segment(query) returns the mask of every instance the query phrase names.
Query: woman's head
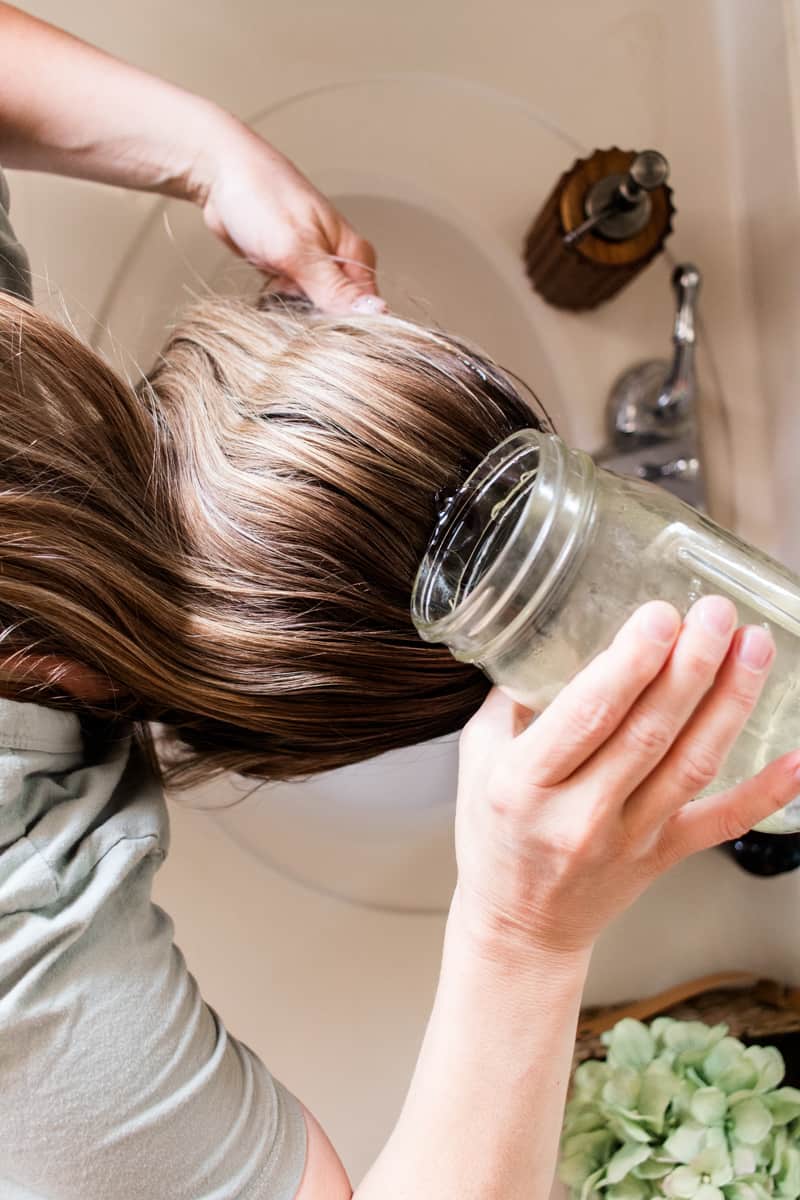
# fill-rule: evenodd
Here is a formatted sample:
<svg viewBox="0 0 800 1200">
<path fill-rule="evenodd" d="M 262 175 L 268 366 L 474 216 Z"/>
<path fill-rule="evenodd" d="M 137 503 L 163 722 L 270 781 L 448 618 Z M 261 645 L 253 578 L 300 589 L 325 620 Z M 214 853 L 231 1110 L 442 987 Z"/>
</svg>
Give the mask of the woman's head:
<svg viewBox="0 0 800 1200">
<path fill-rule="evenodd" d="M 188 314 L 174 330 L 151 375 L 135 392 L 66 331 L 23 304 L 0 299 L 0 614 L 6 650 L 83 662 L 112 681 L 115 699 L 94 711 L 162 722 L 177 732 L 185 778 L 225 767 L 262 777 L 287 778 L 326 769 L 458 729 L 477 707 L 488 686 L 478 671 L 418 639 L 409 617 L 410 590 L 441 499 L 503 436 L 538 419 L 501 372 L 473 349 L 449 337 L 392 317 L 335 318 L 273 297 L 262 310 L 231 300 L 206 301 Z M 38 698 L 56 699 L 57 677 Z"/>
</svg>

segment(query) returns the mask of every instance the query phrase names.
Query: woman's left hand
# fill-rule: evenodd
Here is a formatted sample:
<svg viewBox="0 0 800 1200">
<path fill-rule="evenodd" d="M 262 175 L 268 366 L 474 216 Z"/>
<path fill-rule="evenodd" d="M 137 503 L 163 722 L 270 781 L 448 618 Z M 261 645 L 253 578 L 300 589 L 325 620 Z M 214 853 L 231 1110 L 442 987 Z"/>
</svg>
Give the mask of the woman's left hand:
<svg viewBox="0 0 800 1200">
<path fill-rule="evenodd" d="M 0 1 L 0 156 L 3 166 L 52 172 L 184 198 L 200 205 L 209 228 L 258 269 L 276 274 L 305 292 L 319 308 L 335 313 L 384 311 L 385 305 L 376 295 L 374 251 L 286 157 L 220 106 L 123 62 Z M 48 87 L 39 86 L 44 69 Z"/>
<path fill-rule="evenodd" d="M 283 155 L 239 121 L 229 117 L 221 124 L 216 149 L 200 158 L 188 183 L 188 196 L 201 206 L 207 226 L 237 253 L 263 271 L 272 272 L 300 288 L 319 308 L 335 313 L 384 311 L 387 305 L 377 296 L 374 248 L 357 234 L 337 210 Z"/>
</svg>

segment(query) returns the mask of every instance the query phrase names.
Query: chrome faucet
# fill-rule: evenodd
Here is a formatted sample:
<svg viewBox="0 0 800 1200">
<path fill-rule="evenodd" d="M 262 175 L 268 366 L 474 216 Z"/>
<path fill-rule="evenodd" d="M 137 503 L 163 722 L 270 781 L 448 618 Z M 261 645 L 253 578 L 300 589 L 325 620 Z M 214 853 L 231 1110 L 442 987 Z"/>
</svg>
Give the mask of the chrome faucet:
<svg viewBox="0 0 800 1200">
<path fill-rule="evenodd" d="M 702 508 L 704 500 L 700 465 L 695 398 L 695 317 L 701 274 L 691 262 L 676 266 L 672 279 L 677 305 L 673 334 L 674 355 L 671 364 L 665 360 L 649 360 L 635 365 L 624 372 L 612 386 L 607 405 L 608 446 L 595 456 L 599 465 L 616 472 L 656 482 L 696 507 Z"/>
</svg>

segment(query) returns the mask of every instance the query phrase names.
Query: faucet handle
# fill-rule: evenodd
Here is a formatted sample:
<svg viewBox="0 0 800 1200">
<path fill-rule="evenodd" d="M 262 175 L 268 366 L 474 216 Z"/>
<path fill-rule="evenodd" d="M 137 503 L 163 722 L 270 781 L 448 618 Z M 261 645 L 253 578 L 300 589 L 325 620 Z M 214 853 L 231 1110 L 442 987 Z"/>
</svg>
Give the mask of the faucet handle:
<svg viewBox="0 0 800 1200">
<path fill-rule="evenodd" d="M 703 492 L 695 418 L 695 320 L 701 273 L 693 263 L 681 263 L 672 273 L 672 284 L 676 299 L 672 363 L 656 358 L 636 364 L 618 377 L 609 395 L 606 418 L 610 444 L 598 457 L 599 464 L 623 474 L 630 474 L 659 483 L 689 503 L 702 508 Z"/>
<path fill-rule="evenodd" d="M 698 296 L 702 279 L 699 269 L 692 263 L 681 263 L 675 269 L 672 276 L 672 283 L 676 298 L 677 308 L 673 334 L 673 342 L 680 345 L 692 345 L 695 340 L 695 322 Z"/>
</svg>

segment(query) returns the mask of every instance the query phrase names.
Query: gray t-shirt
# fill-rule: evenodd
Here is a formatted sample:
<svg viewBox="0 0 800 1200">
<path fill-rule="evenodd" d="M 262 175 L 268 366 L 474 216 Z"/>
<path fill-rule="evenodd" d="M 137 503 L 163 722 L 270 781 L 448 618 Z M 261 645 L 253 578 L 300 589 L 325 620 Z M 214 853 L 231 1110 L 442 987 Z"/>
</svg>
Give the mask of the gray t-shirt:
<svg viewBox="0 0 800 1200">
<path fill-rule="evenodd" d="M 17 239 L 9 218 L 9 190 L 5 176 L 0 169 L 0 291 L 4 291 L 29 301 L 33 299 L 28 258 L 24 248 Z"/>
<path fill-rule="evenodd" d="M 174 946 L 172 921 L 151 900 L 152 879 L 168 850 L 168 819 L 163 797 L 125 728 L 86 732 L 74 713 L 0 699 L 0 1200 L 294 1200 L 305 1168 L 306 1134 L 302 1108 L 249 1049 L 228 1034 L 219 1017 L 206 1006 L 179 950 Z"/>
</svg>

